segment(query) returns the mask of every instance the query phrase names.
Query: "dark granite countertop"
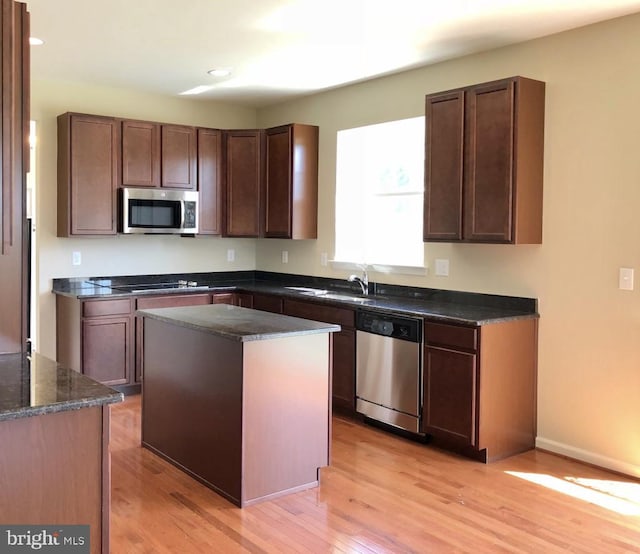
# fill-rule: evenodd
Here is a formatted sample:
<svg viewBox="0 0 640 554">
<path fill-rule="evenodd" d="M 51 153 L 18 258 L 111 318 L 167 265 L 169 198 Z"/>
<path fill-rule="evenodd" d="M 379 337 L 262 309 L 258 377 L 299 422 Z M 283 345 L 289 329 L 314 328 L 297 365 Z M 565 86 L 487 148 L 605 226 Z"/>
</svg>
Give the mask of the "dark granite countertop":
<svg viewBox="0 0 640 554">
<path fill-rule="evenodd" d="M 122 394 L 75 371 L 64 367 L 46 357 L 36 354 L 29 357 L 21 354 L 0 355 L 0 421 L 41 415 L 119 402 L 123 400 Z"/>
<path fill-rule="evenodd" d="M 354 286 L 345 280 L 308 276 L 258 271 L 238 271 L 231 272 L 103 277 L 64 279 L 54 279 L 53 293 L 84 299 L 92 299 L 180 293 L 215 292 L 233 291 L 269 294 L 345 307 L 406 315 L 469 325 L 485 325 L 513 319 L 537 318 L 537 299 L 529 298 L 391 285 L 370 282 L 368 296 L 361 296 Z M 193 281 L 197 283 L 196 287 L 144 289 L 145 285 L 159 284 L 178 280 Z"/>
<path fill-rule="evenodd" d="M 283 315 L 223 304 L 207 305 L 140 310 L 136 313 L 145 317 L 196 330 L 201 331 L 232 340 L 243 342 L 280 338 L 303 335 L 340 331 L 340 326 Z"/>
</svg>

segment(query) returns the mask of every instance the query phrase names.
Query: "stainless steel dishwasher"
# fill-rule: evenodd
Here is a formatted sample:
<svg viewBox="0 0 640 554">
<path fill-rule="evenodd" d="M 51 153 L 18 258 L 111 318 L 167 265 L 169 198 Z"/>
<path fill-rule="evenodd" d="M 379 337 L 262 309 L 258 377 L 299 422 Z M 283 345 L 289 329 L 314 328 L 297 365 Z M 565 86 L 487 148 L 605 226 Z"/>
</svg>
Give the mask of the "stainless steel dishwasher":
<svg viewBox="0 0 640 554">
<path fill-rule="evenodd" d="M 420 433 L 421 392 L 422 320 L 413 318 L 386 314 L 363 310 L 357 312 L 356 325 L 356 411 L 372 419 L 415 433 Z"/>
</svg>

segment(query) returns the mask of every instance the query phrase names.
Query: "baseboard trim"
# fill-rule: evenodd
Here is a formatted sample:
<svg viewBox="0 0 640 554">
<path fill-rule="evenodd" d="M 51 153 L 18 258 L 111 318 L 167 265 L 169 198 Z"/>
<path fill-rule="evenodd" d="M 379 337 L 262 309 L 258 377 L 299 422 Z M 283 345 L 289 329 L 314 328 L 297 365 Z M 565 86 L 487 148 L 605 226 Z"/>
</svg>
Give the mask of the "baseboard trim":
<svg viewBox="0 0 640 554">
<path fill-rule="evenodd" d="M 564 456 L 596 466 L 636 478 L 640 478 L 640 466 L 605 456 L 589 451 L 581 449 L 562 443 L 539 437 L 536 437 L 536 448 Z"/>
</svg>

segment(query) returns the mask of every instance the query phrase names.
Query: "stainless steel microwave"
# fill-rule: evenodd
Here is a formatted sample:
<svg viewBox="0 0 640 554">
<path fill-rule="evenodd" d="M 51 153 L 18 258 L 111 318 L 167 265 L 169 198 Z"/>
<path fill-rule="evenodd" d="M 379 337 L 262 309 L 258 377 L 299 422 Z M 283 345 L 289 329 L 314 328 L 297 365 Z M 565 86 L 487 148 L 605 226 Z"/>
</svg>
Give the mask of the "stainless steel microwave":
<svg viewBox="0 0 640 554">
<path fill-rule="evenodd" d="M 171 190 L 156 188 L 143 188 L 123 187 L 120 192 L 120 207 L 119 212 L 120 232 L 127 234 L 196 234 L 198 230 L 198 191 Z"/>
</svg>

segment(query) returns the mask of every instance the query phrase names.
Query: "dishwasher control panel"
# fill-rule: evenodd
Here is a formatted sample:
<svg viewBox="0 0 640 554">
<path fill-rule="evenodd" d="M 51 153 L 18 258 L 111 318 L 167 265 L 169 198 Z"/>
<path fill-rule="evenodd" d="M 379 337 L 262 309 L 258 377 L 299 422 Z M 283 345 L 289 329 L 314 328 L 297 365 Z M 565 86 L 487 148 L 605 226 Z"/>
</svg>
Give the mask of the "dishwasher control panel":
<svg viewBox="0 0 640 554">
<path fill-rule="evenodd" d="M 378 335 L 405 340 L 413 342 L 421 342 L 421 334 L 422 324 L 421 320 L 410 318 L 365 311 L 358 311 L 356 321 L 356 329 Z"/>
</svg>

